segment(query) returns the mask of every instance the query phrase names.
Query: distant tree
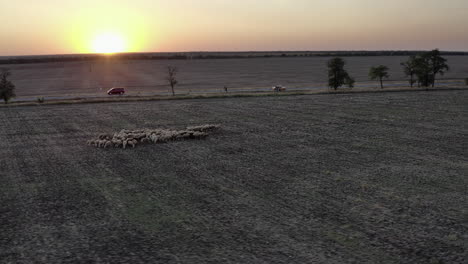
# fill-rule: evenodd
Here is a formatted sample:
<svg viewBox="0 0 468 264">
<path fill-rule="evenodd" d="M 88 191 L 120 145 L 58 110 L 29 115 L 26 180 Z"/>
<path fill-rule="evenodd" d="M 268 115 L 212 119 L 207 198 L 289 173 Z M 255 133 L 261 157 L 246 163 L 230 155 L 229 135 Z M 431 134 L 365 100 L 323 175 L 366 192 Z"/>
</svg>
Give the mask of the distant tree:
<svg viewBox="0 0 468 264">
<path fill-rule="evenodd" d="M 10 99 L 15 97 L 15 85 L 10 81 L 8 79 L 11 75 L 10 71 L 7 69 L 1 69 L 0 78 L 0 99 L 4 99 L 6 105 Z"/>
<path fill-rule="evenodd" d="M 444 75 L 449 69 L 446 59 L 442 57 L 439 50 L 437 49 L 415 56 L 411 57 L 408 62 L 413 67 L 414 73 L 417 76 L 418 86 L 426 87 L 426 88 L 430 86 L 434 87 L 437 74 Z M 406 65 L 405 70 L 406 72 Z"/>
<path fill-rule="evenodd" d="M 355 79 L 352 77 L 348 75 L 345 79 L 345 84 L 348 85 L 349 88 L 353 88 L 355 83 Z"/>
<path fill-rule="evenodd" d="M 416 67 L 415 62 L 416 56 L 412 55 L 406 62 L 402 62 L 401 65 L 403 66 L 405 75 L 410 78 L 409 82 L 412 88 L 415 83 L 416 83 L 416 79 L 415 81 L 414 77 L 416 73 Z"/>
<path fill-rule="evenodd" d="M 345 69 L 344 68 L 344 67 L 346 63 L 342 58 L 337 57 L 332 59 L 328 61 L 328 83 L 329 87 L 334 88 L 334 90 L 346 84 L 351 88 L 354 86 L 355 80 L 351 77 L 349 75 Z"/>
<path fill-rule="evenodd" d="M 429 62 L 431 70 L 432 83 L 432 87 L 436 86 L 435 85 L 436 75 L 439 74 L 443 76 L 447 70 L 448 71 L 450 69 L 447 63 L 447 60 L 441 56 L 440 52 L 437 48 L 423 55 L 427 57 L 427 61 Z"/>
<path fill-rule="evenodd" d="M 432 76 L 432 69 L 430 66 L 429 58 L 427 55 L 423 54 L 422 55 L 416 56 L 413 60 L 413 61 L 415 68 L 415 73 L 417 77 L 418 87 L 428 87 L 431 85 L 434 78 Z"/>
<path fill-rule="evenodd" d="M 176 78 L 177 72 L 178 74 L 178 70 L 177 68 L 172 66 L 168 66 L 167 69 L 167 75 L 166 79 L 171 87 L 172 91 L 172 95 L 175 96 L 175 92 L 174 89 L 178 82 Z"/>
<path fill-rule="evenodd" d="M 387 66 L 381 65 L 376 67 L 371 67 L 369 72 L 369 76 L 372 80 L 379 79 L 381 88 L 383 89 L 383 78 L 389 78 L 388 70 L 389 70 Z"/>
</svg>

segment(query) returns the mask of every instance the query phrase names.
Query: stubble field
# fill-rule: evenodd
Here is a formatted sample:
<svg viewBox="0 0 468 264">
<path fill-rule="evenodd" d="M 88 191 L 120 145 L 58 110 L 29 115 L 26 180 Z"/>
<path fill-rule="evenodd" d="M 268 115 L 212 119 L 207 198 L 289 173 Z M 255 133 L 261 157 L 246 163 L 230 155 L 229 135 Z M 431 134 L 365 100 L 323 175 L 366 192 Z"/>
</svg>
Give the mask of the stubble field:
<svg viewBox="0 0 468 264">
<path fill-rule="evenodd" d="M 2 263 L 87 263 L 91 261 L 103 263 L 463 263 L 467 261 L 468 219 L 467 141 L 468 91 L 446 91 L 246 98 L 18 107 L 5 107 L 0 109 L 0 258 Z M 222 130 L 206 139 L 155 145 L 141 145 L 134 149 L 95 149 L 84 143 L 100 133 L 137 128 L 180 128 L 207 123 L 222 124 Z"/>
</svg>

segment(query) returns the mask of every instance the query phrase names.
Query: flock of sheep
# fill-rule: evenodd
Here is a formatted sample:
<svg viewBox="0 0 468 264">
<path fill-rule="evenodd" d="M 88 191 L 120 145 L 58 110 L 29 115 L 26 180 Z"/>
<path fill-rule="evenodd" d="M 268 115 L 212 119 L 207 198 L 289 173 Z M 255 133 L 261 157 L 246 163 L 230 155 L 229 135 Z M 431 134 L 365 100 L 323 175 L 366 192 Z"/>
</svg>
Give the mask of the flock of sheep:
<svg viewBox="0 0 468 264">
<path fill-rule="evenodd" d="M 202 139 L 207 137 L 210 132 L 220 129 L 220 125 L 204 125 L 200 126 L 196 126 L 188 127 L 184 130 L 156 129 L 126 130 L 125 129 L 112 135 L 108 134 L 103 134 L 99 135 L 98 139 L 88 141 L 87 144 L 98 148 L 121 148 L 134 147 L 138 144 L 153 143 L 163 143 L 171 141 L 175 141 L 193 139 Z"/>
</svg>

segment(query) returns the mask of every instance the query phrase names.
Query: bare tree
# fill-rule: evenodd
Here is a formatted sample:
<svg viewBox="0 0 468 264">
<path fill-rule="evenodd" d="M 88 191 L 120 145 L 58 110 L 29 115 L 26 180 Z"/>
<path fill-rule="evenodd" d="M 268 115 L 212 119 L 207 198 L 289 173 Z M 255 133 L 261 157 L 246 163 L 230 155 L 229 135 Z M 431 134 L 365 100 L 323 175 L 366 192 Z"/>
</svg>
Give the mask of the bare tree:
<svg viewBox="0 0 468 264">
<path fill-rule="evenodd" d="M 177 68 L 172 66 L 168 66 L 167 69 L 167 75 L 166 79 L 171 87 L 172 91 L 172 95 L 175 96 L 175 92 L 174 89 L 178 82 L 176 78 L 177 72 L 178 74 L 178 70 Z"/>
</svg>

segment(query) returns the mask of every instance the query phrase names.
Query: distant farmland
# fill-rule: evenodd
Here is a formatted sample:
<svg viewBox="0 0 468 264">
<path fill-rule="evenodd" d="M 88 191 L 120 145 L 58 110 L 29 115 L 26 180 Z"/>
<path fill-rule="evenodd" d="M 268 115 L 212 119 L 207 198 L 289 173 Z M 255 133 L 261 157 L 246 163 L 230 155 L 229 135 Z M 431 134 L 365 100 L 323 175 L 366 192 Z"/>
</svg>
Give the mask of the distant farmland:
<svg viewBox="0 0 468 264">
<path fill-rule="evenodd" d="M 271 86 L 279 84 L 292 88 L 312 88 L 325 87 L 327 79 L 326 62 L 330 57 L 304 57 L 233 59 L 177 60 L 116 60 L 111 57 L 109 59 L 90 61 L 0 65 L 11 69 L 13 74 L 13 80 L 17 87 L 17 96 L 22 97 L 74 95 L 104 95 L 106 90 L 113 86 L 124 86 L 133 95 L 149 93 L 163 93 L 168 91 L 168 87 L 164 80 L 166 65 L 172 65 L 179 68 L 179 85 L 175 90 L 184 93 L 203 91 L 223 91 L 224 85 L 231 89 L 238 89 L 242 88 L 262 90 L 268 90 Z M 391 80 L 403 83 L 405 79 L 399 62 L 405 61 L 408 57 L 400 56 L 394 56 L 380 57 L 372 56 L 370 57 L 345 57 L 348 63 L 347 68 L 352 75 L 356 77 L 357 86 L 369 84 L 368 71 L 370 67 L 382 64 L 390 67 Z M 447 56 L 451 69 L 443 78 L 448 79 L 459 79 L 468 77 L 468 56 Z"/>
</svg>

